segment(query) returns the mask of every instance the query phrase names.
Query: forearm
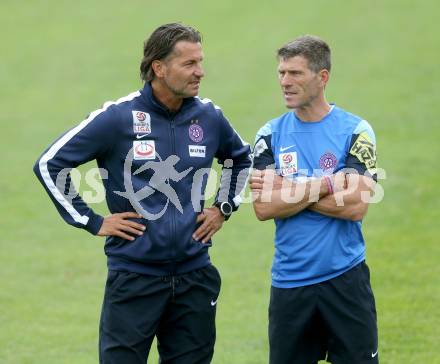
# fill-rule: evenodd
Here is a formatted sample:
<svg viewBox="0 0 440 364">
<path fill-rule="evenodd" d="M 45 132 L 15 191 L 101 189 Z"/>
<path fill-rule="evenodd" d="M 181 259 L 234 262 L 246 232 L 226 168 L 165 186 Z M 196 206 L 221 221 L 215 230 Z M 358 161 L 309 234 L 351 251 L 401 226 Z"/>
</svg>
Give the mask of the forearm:
<svg viewBox="0 0 440 364">
<path fill-rule="evenodd" d="M 41 158 L 34 164 L 34 172 L 46 191 L 63 219 L 69 224 L 76 227 L 85 229 L 96 236 L 103 222 L 103 217 L 95 213 L 82 199 L 76 190 L 71 179 L 69 172 L 71 168 L 65 167 L 63 169 L 51 163 L 41 162 Z"/>
<path fill-rule="evenodd" d="M 374 188 L 374 182 L 371 178 L 355 175 L 347 175 L 348 184 L 346 189 L 327 196 L 312 204 L 308 208 L 313 211 L 318 212 L 324 215 L 348 220 L 357 221 L 361 220 L 367 214 L 369 200 L 363 197 L 364 192 L 371 192 Z"/>
<path fill-rule="evenodd" d="M 246 152 L 241 153 L 239 156 L 232 160 L 233 162 L 232 168 L 223 167 L 220 182 L 220 186 L 216 196 L 216 201 L 226 201 L 230 202 L 235 210 L 237 209 L 240 203 L 242 194 L 247 184 L 251 170 L 252 161 L 249 155 L 250 151 L 249 146 Z"/>
<path fill-rule="evenodd" d="M 294 215 L 307 208 L 315 202 L 329 193 L 327 185 L 321 178 L 303 183 L 297 183 L 285 180 L 281 189 L 269 190 L 264 190 L 258 194 L 254 202 L 254 208 L 257 218 L 262 221 L 275 218 L 286 218 Z"/>
<path fill-rule="evenodd" d="M 313 203 L 308 201 L 302 201 L 298 203 L 293 204 L 287 204 L 282 201 L 264 202 L 257 200 L 254 203 L 254 210 L 257 217 L 260 221 L 263 221 L 276 218 L 286 218 L 295 215 L 301 211 L 305 209 Z"/>
<path fill-rule="evenodd" d="M 366 213 L 367 213 L 368 205 L 367 203 L 363 203 L 357 196 L 352 196 L 346 197 L 342 200 L 344 201 L 343 205 L 338 204 L 337 201 L 340 201 L 343 197 L 343 193 L 340 192 L 333 195 L 329 195 L 321 199 L 317 202 L 310 205 L 308 208 L 313 211 L 318 212 L 324 215 L 336 218 L 344 219 L 348 220 L 357 221 L 362 220 Z"/>
</svg>

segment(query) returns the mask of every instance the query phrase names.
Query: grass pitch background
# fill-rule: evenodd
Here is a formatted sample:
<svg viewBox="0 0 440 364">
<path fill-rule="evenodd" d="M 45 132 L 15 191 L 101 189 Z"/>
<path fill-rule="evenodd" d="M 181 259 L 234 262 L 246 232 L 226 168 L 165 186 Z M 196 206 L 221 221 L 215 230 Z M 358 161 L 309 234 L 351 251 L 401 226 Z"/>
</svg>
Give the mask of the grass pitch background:
<svg viewBox="0 0 440 364">
<path fill-rule="evenodd" d="M 212 99 L 221 106 L 242 136 L 249 142 L 264 122 L 285 111 L 276 78 L 275 49 L 296 36 L 307 33 L 320 35 L 330 43 L 333 51 L 333 71 L 327 94 L 329 100 L 369 120 L 376 132 L 380 166 L 386 169 L 385 198 L 379 205 L 371 206 L 364 228 L 379 318 L 381 363 L 440 363 L 440 310 L 439 263 L 440 253 L 439 204 L 439 140 L 438 65 L 440 37 L 437 16 L 440 7 L 436 1 L 355 1 L 274 2 L 263 4 L 254 1 L 186 2 L 108 1 L 22 1 L 3 0 L 0 5 L 1 54 L 0 61 L 0 103 L 1 107 L 0 160 L 0 363 L 86 364 L 97 362 L 97 342 L 98 322 L 106 271 L 102 240 L 65 225 L 30 170 L 43 149 L 61 133 L 76 124 L 105 101 L 115 99 L 139 88 L 138 69 L 144 39 L 161 23 L 181 21 L 195 26 L 204 34 L 205 76 L 200 95 Z M 257 222 L 249 205 L 244 205 L 217 236 L 211 254 L 224 279 L 217 315 L 218 337 L 214 359 L 215 364 L 267 363 L 267 312 L 272 246 L 273 224 Z M 148 363 L 158 362 L 154 348 Z M 103 205 L 95 208 L 105 214 Z"/>
</svg>

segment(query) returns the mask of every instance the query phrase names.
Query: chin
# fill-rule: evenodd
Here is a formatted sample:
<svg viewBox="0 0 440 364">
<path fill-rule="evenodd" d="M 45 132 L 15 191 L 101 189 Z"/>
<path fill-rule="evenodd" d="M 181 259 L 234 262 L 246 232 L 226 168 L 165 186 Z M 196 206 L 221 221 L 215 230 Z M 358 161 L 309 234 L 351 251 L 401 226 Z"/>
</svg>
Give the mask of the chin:
<svg viewBox="0 0 440 364">
<path fill-rule="evenodd" d="M 198 89 L 196 90 L 192 90 L 187 92 L 185 97 L 194 97 L 198 95 L 199 91 Z"/>
<path fill-rule="evenodd" d="M 299 106 L 296 104 L 286 102 L 285 104 L 286 108 L 291 109 L 295 109 Z"/>
</svg>

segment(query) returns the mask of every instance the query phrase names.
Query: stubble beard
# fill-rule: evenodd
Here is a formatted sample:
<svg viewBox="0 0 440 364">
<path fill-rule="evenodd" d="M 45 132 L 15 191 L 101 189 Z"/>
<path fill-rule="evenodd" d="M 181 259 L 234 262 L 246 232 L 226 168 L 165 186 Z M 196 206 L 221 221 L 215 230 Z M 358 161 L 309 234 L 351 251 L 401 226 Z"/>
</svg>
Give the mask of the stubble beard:
<svg viewBox="0 0 440 364">
<path fill-rule="evenodd" d="M 180 98 L 184 99 L 182 98 L 194 97 L 198 95 L 198 90 L 195 91 L 195 94 L 194 92 L 186 91 L 185 90 L 190 87 L 190 82 L 185 83 L 185 85 L 179 88 L 174 87 L 167 82 L 166 81 L 166 85 L 169 89 L 176 97 Z"/>
</svg>

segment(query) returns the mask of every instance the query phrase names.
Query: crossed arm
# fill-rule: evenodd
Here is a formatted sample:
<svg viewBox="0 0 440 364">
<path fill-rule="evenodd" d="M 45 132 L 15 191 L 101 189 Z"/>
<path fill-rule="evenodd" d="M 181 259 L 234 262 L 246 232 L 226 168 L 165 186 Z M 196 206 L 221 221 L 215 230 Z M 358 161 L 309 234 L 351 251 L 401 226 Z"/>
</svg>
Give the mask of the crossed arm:
<svg viewBox="0 0 440 364">
<path fill-rule="evenodd" d="M 355 221 L 362 220 L 367 213 L 369 201 L 374 190 L 375 182 L 372 178 L 356 174 L 346 174 L 346 188 L 333 194 L 326 196 L 315 203 L 309 206 L 310 210 L 332 217 Z"/>
<path fill-rule="evenodd" d="M 274 170 L 267 170 L 262 171 L 254 170 L 250 183 L 254 198 L 253 206 L 258 219 L 262 221 L 275 218 L 286 218 L 294 215 L 307 208 L 313 211 L 332 217 L 357 221 L 362 219 L 367 212 L 369 199 L 375 183 L 371 178 L 356 174 L 345 174 L 341 172 L 327 177 L 329 178 L 333 187 L 333 192 L 324 177 L 304 182 L 295 182 L 277 175 Z"/>
</svg>

